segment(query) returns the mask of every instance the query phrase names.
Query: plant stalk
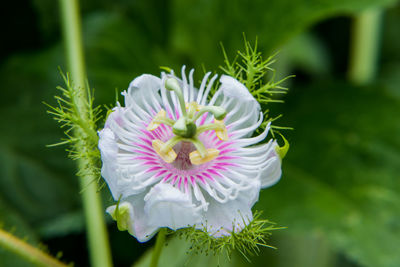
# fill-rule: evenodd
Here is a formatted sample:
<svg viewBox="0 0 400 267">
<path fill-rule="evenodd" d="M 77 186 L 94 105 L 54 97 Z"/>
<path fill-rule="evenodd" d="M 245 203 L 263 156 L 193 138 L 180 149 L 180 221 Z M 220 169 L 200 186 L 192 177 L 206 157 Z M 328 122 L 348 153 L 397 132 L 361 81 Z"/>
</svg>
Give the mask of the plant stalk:
<svg viewBox="0 0 400 267">
<path fill-rule="evenodd" d="M 26 260 L 32 264 L 37 266 L 54 267 L 67 267 L 67 265 L 61 262 L 57 259 L 36 248 L 16 237 L 5 231 L 0 228 L 0 246 L 18 255 Z"/>
<path fill-rule="evenodd" d="M 150 267 L 157 267 L 163 246 L 164 246 L 166 238 L 166 231 L 168 231 L 164 228 L 161 228 L 157 236 L 156 243 L 154 247 L 150 265 Z"/>
<path fill-rule="evenodd" d="M 75 90 L 77 90 L 75 102 L 78 109 L 84 119 L 88 120 L 88 109 L 84 102 L 87 98 L 86 85 L 86 76 L 84 56 L 82 41 L 81 26 L 79 11 L 79 5 L 78 0 L 59 0 L 62 19 L 63 34 L 66 51 L 69 72 L 73 81 Z M 110 247 L 104 217 L 104 210 L 102 206 L 100 195 L 97 191 L 96 177 L 92 175 L 85 175 L 80 178 L 80 183 L 82 194 L 83 207 L 85 213 L 87 234 L 91 265 L 95 267 L 108 267 L 112 266 Z M 78 160 L 78 168 L 81 170 L 91 164 L 90 160 L 82 158 Z M 77 130 L 74 134 L 78 137 L 86 135 L 85 133 Z M 78 145 L 78 149 L 84 150 L 84 144 Z"/>
<path fill-rule="evenodd" d="M 353 21 L 352 29 L 351 42 L 348 76 L 348 79 L 353 83 L 361 85 L 367 84 L 372 81 L 375 77 L 377 69 L 377 62 L 379 54 L 379 47 L 382 24 L 383 10 L 382 8 L 375 8 L 364 11 L 356 16 Z"/>
</svg>

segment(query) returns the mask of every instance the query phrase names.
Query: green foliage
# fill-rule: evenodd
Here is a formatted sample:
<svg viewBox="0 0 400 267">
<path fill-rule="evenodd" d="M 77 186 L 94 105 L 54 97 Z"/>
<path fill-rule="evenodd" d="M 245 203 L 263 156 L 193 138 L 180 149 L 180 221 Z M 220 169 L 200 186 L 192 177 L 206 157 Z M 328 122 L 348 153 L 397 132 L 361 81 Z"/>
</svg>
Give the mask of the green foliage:
<svg viewBox="0 0 400 267">
<path fill-rule="evenodd" d="M 272 103 L 283 103 L 283 100 L 279 99 L 278 96 L 286 94 L 288 89 L 282 85 L 283 83 L 294 76 L 293 75 L 280 79 L 276 81 L 276 70 L 271 65 L 276 62 L 274 61 L 275 54 L 263 60 L 262 52 L 258 51 L 258 42 L 256 39 L 254 47 L 244 37 L 244 52 L 238 51 L 236 56 L 232 62 L 230 62 L 224 48 L 222 47 L 225 65 L 220 67 L 225 73 L 235 78 L 245 85 L 253 96 L 261 105 L 264 116 L 264 120 L 258 130 L 261 131 L 271 122 L 276 120 L 282 116 L 272 117 L 269 114 L 269 109 L 267 104 Z M 290 129 L 292 128 L 272 125 L 272 129 Z M 271 132 L 274 136 L 274 131 Z M 287 142 L 285 138 L 285 145 Z"/>
<path fill-rule="evenodd" d="M 47 251 L 47 246 L 40 245 L 37 247 L 33 246 L 24 240 L 21 239 L 9 232 L 0 228 L 0 248 L 5 249 L 14 254 L 18 255 L 20 258 L 25 260 L 25 263 L 20 262 L 19 259 L 13 262 L 13 266 L 27 264 L 38 266 L 46 266 L 63 267 L 67 267 L 67 265 L 63 263 L 57 258 L 52 257 Z M 59 257 L 63 254 L 59 253 L 57 257 Z M 2 264 L 6 263 L 2 259 Z M 72 267 L 72 264 L 68 265 Z"/>
<path fill-rule="evenodd" d="M 177 237 L 173 237 L 168 239 L 165 245 L 163 246 L 160 257 L 160 266 L 167 267 L 180 267 L 184 266 L 199 267 L 208 266 L 212 267 L 216 266 L 221 267 L 233 267 L 246 266 L 247 262 L 239 257 L 235 254 L 232 255 L 231 261 L 223 260 L 222 257 L 213 255 L 206 255 L 202 253 L 197 254 L 195 253 L 188 253 L 191 247 L 191 242 L 181 238 Z M 146 267 L 150 266 L 151 258 L 154 249 L 149 249 L 143 256 L 143 257 L 134 264 L 133 267 Z"/>
<path fill-rule="evenodd" d="M 67 128 L 64 132 L 67 138 L 51 146 L 65 145 L 69 145 L 70 149 L 68 149 L 69 157 L 74 160 L 83 158 L 89 160 L 87 166 L 82 166 L 77 174 L 79 176 L 84 176 L 88 175 L 97 177 L 99 182 L 101 178 L 100 169 L 100 164 L 101 160 L 98 148 L 98 139 L 96 123 L 101 119 L 100 115 L 101 111 L 100 106 L 94 107 L 94 103 L 93 92 L 89 89 L 89 85 L 86 86 L 86 96 L 81 96 L 82 90 L 76 90 L 70 80 L 68 74 L 66 76 L 61 72 L 66 88 L 56 87 L 62 94 L 61 96 L 55 96 L 58 106 L 54 107 L 46 103 L 49 108 L 48 113 L 54 116 L 54 119 L 59 123 L 61 128 Z M 84 106 L 80 107 L 77 103 L 80 98 L 84 99 Z M 84 109 L 87 113 L 80 110 Z"/>
<path fill-rule="evenodd" d="M 17 233 L 21 233 L 20 237 L 38 238 L 37 229 L 41 227 L 47 220 L 51 220 L 68 210 L 74 211 L 79 210 L 80 202 L 76 179 L 69 179 L 73 173 L 74 166 L 69 161 L 65 161 L 65 152 L 59 148 L 49 149 L 44 146 L 50 142 L 54 141 L 62 134 L 45 112 L 44 106 L 40 104 L 43 99 L 49 99 L 54 93 L 54 88 L 60 81 L 56 74 L 58 55 L 62 55 L 55 49 L 50 49 L 43 53 L 35 53 L 27 55 L 15 55 L 4 62 L 0 69 L 0 78 L 5 89 L 0 91 L 1 99 L 0 113 L 3 117 L 0 135 L 0 198 L 4 205 L 4 209 L 0 214 L 0 221 L 5 222 L 5 229 L 11 229 L 14 225 Z M 28 235 L 18 223 L 2 219 L 14 214 L 31 229 Z"/>
<path fill-rule="evenodd" d="M 334 83 L 324 82 L 301 88 L 289 95 L 286 101 L 285 116 L 286 123 L 291 123 L 297 131 L 287 136 L 292 144 L 291 153 L 284 159 L 282 180 L 277 185 L 266 191 L 262 192 L 258 208 L 265 207 L 275 220 L 287 226 L 286 234 L 307 236 L 316 233 L 334 248 L 362 266 L 380 266 L 391 267 L 397 266 L 400 260 L 396 245 L 400 239 L 400 199 L 397 194 L 400 190 L 399 175 L 400 149 L 400 117 L 393 115 L 398 113 L 399 101 L 390 97 L 384 87 L 378 85 L 368 88 L 357 88 L 341 82 Z M 283 250 L 286 243 L 278 243 L 277 246 Z"/>
<path fill-rule="evenodd" d="M 314 77 L 319 77 L 319 78 L 328 76 L 332 71 L 332 65 L 333 59 L 329 53 L 328 49 L 319 36 L 311 32 L 304 32 L 294 37 L 283 46 L 279 51 L 274 66 L 280 78 L 291 70 L 297 69 Z"/>
<path fill-rule="evenodd" d="M 267 54 L 271 54 L 287 42 L 290 38 L 303 31 L 314 23 L 337 15 L 350 15 L 371 7 L 394 5 L 398 1 L 392 0 L 304 0 L 291 1 L 271 0 L 267 2 L 260 0 L 249 1 L 241 0 L 226 1 L 218 0 L 190 1 L 185 0 L 172 0 L 173 31 L 170 38 L 174 51 L 179 51 L 196 62 L 202 62 L 208 64 L 219 64 L 215 59 L 216 44 L 221 41 L 229 53 L 235 51 L 242 43 L 241 37 L 243 32 L 248 36 L 259 36 L 259 44 Z M 187 10 L 195 10 L 195 12 L 187 12 Z"/>
<path fill-rule="evenodd" d="M 12 207 L 8 206 L 4 199 L 0 199 L 0 229 L 7 231 L 19 237 L 24 239 L 31 244 L 38 245 L 38 238 L 33 230 L 21 217 Z M 12 266 L 21 267 L 25 266 L 26 262 L 24 260 L 16 258 L 14 254 L 11 254 L 0 245 L 0 257 L 2 265 L 7 266 Z"/>
<path fill-rule="evenodd" d="M 179 237 L 184 238 L 192 244 L 189 253 L 205 253 L 206 256 L 212 254 L 215 256 L 221 256 L 226 255 L 230 261 L 233 251 L 237 251 L 250 262 L 249 256 L 254 256 L 259 254 L 260 250 L 260 246 L 264 247 L 275 248 L 267 244 L 267 240 L 273 230 L 282 229 L 275 227 L 275 224 L 267 220 L 260 218 L 262 212 L 255 212 L 253 220 L 247 225 L 243 217 L 243 222 L 246 226 L 239 232 L 232 231 L 230 235 L 217 238 L 207 232 L 207 228 L 200 230 L 194 228 L 187 228 L 179 230 L 177 233 Z"/>
<path fill-rule="evenodd" d="M 230 63 L 224 49 L 223 50 L 226 67 L 220 67 L 225 73 L 237 79 L 247 87 L 252 95 L 258 100 L 260 104 L 267 104 L 273 102 L 282 102 L 282 100 L 278 100 L 273 98 L 274 95 L 285 94 L 288 89 L 280 85 L 293 76 L 289 76 L 275 82 L 276 72 L 271 66 L 275 61 L 273 55 L 264 60 L 262 56 L 262 53 L 257 50 L 257 39 L 253 48 L 250 43 L 245 38 L 245 52 L 238 51 L 238 56 Z M 272 73 L 272 77 L 268 79 L 268 74 Z"/>
<path fill-rule="evenodd" d="M 333 68 L 321 78 L 321 71 L 326 71 L 326 57 L 314 53 L 321 50 L 307 40 L 300 43 L 291 38 L 304 32 L 316 23 L 335 17 L 353 15 L 361 10 L 373 7 L 388 7 L 398 1 L 390 0 L 363 0 L 229 1 L 124 1 L 89 1 L 82 1 L 84 39 L 89 79 L 96 88 L 96 104 L 108 104 L 114 100 L 115 88 L 124 89 L 133 78 L 142 73 L 158 73 L 157 66 L 168 65 L 177 70 L 183 64 L 195 67 L 198 74 L 202 63 L 209 69 L 216 69 L 223 59 L 217 44 L 222 41 L 229 56 L 243 45 L 242 32 L 251 38 L 259 36 L 259 50 L 267 54 L 279 49 L 274 66 L 280 74 L 295 73 L 293 67 L 302 72 L 298 79 L 289 80 L 291 91 L 285 105 L 275 105 L 285 116 L 279 123 L 296 127 L 296 132 L 284 134 L 293 146 L 285 161 L 282 180 L 275 186 L 262 193 L 258 209 L 266 211 L 269 218 L 288 226 L 284 237 L 278 232 L 271 237 L 271 241 L 279 250 L 264 249 L 259 257 L 252 258 L 252 266 L 305 266 L 304 254 L 315 260 L 321 256 L 309 238 L 317 233 L 330 249 L 330 258 L 351 258 L 351 263 L 338 261 L 335 266 L 384 266 L 388 261 L 399 262 L 396 251 L 398 240 L 399 204 L 396 200 L 399 190 L 396 178 L 399 172 L 397 117 L 399 104 L 392 99 L 399 98 L 399 8 L 392 8 L 386 13 L 379 83 L 375 88 L 356 88 L 332 80 L 342 76 L 335 68 L 336 59 L 346 60 L 341 50 L 349 46 L 346 40 L 347 18 L 340 20 L 340 32 L 332 33 L 326 28 L 311 31 L 310 35 L 336 35 L 334 46 L 321 39 L 317 46 L 328 52 Z M 0 134 L 0 220 L 10 230 L 14 224 L 16 234 L 23 238 L 29 236 L 29 240 L 64 236 L 70 233 L 82 233 L 84 228 L 80 207 L 80 197 L 77 182 L 73 177 L 74 163 L 65 160 L 65 151 L 61 146 L 46 150 L 45 145 L 58 140 L 62 133 L 45 112 L 40 102 L 49 100 L 54 94 L 54 87 L 62 82 L 56 70 L 60 65 L 65 69 L 60 42 L 57 3 L 51 0 L 33 0 L 36 19 L 23 25 L 32 25 L 26 31 L 37 30 L 36 25 L 40 24 L 39 41 L 36 47 L 24 47 L 7 57 L 0 65 L 0 78 L 2 85 L 0 96 L 2 123 Z M 183 266 L 190 257 L 189 266 L 217 266 L 216 257 L 184 253 L 191 245 L 183 240 L 175 239 L 170 241 L 161 260 L 164 266 Z M 116 265 L 126 265 L 132 263 L 144 248 L 131 238 L 114 233 L 112 247 L 117 251 L 126 251 L 123 257 L 115 257 Z M 232 262 L 220 262 L 220 266 L 239 266 L 234 253 Z M 52 244 L 62 246 L 72 243 L 68 237 Z M 0 257 L 2 265 L 17 266 L 6 261 L 4 252 Z M 371 94 L 367 100 L 361 96 L 363 89 Z M 338 114 L 324 118 L 328 109 Z M 75 261 L 85 257 L 77 252 Z M 324 78 L 324 83 L 316 85 L 315 81 Z M 9 20 L 6 25 L 12 29 L 13 20 Z M 280 65 L 284 60 L 286 64 L 283 72 Z M 22 16 L 19 20 L 27 20 L 30 16 Z M 347 127 L 340 127 L 345 119 Z M 340 64 L 340 72 L 346 66 Z"/>
</svg>

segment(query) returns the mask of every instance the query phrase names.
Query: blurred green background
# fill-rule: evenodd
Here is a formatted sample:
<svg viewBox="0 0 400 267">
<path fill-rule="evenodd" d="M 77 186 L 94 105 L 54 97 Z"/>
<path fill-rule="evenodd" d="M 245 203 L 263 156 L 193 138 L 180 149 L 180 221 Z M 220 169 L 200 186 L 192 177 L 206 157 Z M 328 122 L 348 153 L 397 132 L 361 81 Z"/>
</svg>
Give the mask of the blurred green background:
<svg viewBox="0 0 400 267">
<path fill-rule="evenodd" d="M 278 51 L 276 67 L 280 78 L 293 73 L 297 76 L 286 84 L 290 89 L 284 104 L 270 104 L 272 114 L 284 114 L 278 124 L 294 127 L 294 131 L 284 132 L 292 146 L 283 164 L 283 178 L 277 185 L 262 192 L 256 208 L 264 211 L 264 216 L 288 229 L 274 232 L 270 242 L 277 250 L 265 249 L 249 263 L 236 255 L 230 263 L 222 261 L 221 266 L 305 266 L 391 267 L 400 266 L 400 9 L 398 1 L 388 0 L 272 0 L 268 1 L 172 0 L 127 1 L 83 0 L 81 4 L 84 40 L 89 83 L 95 90 L 97 104 L 113 104 L 116 90 L 124 90 L 133 78 L 143 73 L 160 74 L 159 66 L 169 66 L 178 71 L 183 64 L 197 69 L 196 80 L 202 79 L 203 69 L 217 71 L 224 61 L 219 43 L 223 43 L 230 59 L 234 57 L 236 50 L 243 49 L 243 32 L 252 43 L 258 35 L 259 49 L 267 56 Z M 0 113 L 2 121 L 0 135 L 0 223 L 2 227 L 33 244 L 46 245 L 53 256 L 62 251 L 62 260 L 81 266 L 89 266 L 79 188 L 74 163 L 66 158 L 65 148 L 45 148 L 46 144 L 56 143 L 62 136 L 62 132 L 46 112 L 42 100 L 54 105 L 55 86 L 63 84 L 57 68 L 66 69 L 57 0 L 22 0 L 5 2 L 1 9 L 2 40 L 0 44 Z M 352 17 L 369 8 L 384 10 L 382 27 L 378 35 L 379 45 L 376 77 L 367 85 L 353 85 L 346 77 L 351 53 L 349 48 L 352 41 Z M 117 227 L 108 219 L 114 266 L 129 266 L 138 260 L 153 243 L 140 244 L 126 232 L 118 232 Z M 191 258 L 187 266 L 217 265 L 217 259 L 210 256 L 188 256 L 180 241 L 171 241 L 161 259 L 161 266 L 182 266 Z M 0 266 L 30 266 L 21 260 L 0 248 Z M 102 192 L 105 205 L 113 201 L 106 187 Z"/>
</svg>

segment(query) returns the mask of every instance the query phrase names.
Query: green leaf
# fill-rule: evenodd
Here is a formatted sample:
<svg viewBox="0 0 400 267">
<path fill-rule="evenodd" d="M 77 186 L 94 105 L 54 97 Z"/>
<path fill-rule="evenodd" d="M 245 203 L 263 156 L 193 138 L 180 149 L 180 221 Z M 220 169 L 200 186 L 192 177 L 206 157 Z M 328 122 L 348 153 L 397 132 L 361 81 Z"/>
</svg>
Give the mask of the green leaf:
<svg viewBox="0 0 400 267">
<path fill-rule="evenodd" d="M 228 55 L 232 55 L 234 51 L 242 47 L 242 33 L 245 33 L 251 42 L 258 35 L 260 47 L 263 47 L 267 54 L 271 54 L 273 50 L 278 49 L 288 40 L 295 35 L 304 31 L 315 22 L 339 15 L 350 15 L 367 8 L 379 6 L 387 6 L 397 2 L 393 0 L 308 0 L 287 1 L 277 0 L 264 1 L 260 0 L 252 1 L 234 0 L 229 2 L 212 0 L 204 1 L 196 1 L 174 0 L 172 9 L 173 25 L 170 42 L 174 51 L 179 51 L 182 56 L 189 57 L 197 64 L 205 63 L 210 66 L 221 59 L 215 57 L 219 49 L 217 45 L 221 40 L 228 51 Z M 186 12 L 189 10 L 195 10 L 195 12 Z"/>
<path fill-rule="evenodd" d="M 283 162 L 283 177 L 279 184 L 270 189 L 263 191 L 260 204 L 268 212 L 267 216 L 281 225 L 288 226 L 287 232 L 292 234 L 301 233 L 321 232 L 339 251 L 364 266 L 398 266 L 400 258 L 396 245 L 400 239 L 400 184 L 398 177 L 400 170 L 400 117 L 396 116 L 399 110 L 400 102 L 388 96 L 383 88 L 376 87 L 368 88 L 355 88 L 343 83 L 324 83 L 293 90 L 289 95 L 285 111 L 286 124 L 293 126 L 295 130 L 288 136 L 292 149 Z"/>
<path fill-rule="evenodd" d="M 44 112 L 36 107 L 26 110 L 10 108 L 6 109 L 0 109 L 0 114 L 8 114 L 2 122 L 9 126 L 0 133 L 0 195 L 20 212 L 29 223 L 38 223 L 44 219 L 49 219 L 69 209 L 75 209 L 79 207 L 79 195 L 77 187 L 77 180 L 73 177 L 74 167 L 67 161 L 63 159 L 65 153 L 64 149 L 54 150 L 45 147 L 46 143 L 54 139 L 54 134 L 59 131 L 51 127 L 49 121 L 46 120 Z M 39 117 L 44 120 L 38 120 Z"/>
<path fill-rule="evenodd" d="M 47 238 L 67 236 L 68 234 L 75 233 L 79 233 L 84 232 L 85 220 L 83 213 L 80 209 L 79 211 L 71 212 L 62 214 L 53 219 L 46 220 L 44 223 L 42 223 L 38 229 L 39 234 L 43 238 Z"/>
<path fill-rule="evenodd" d="M 316 35 L 309 32 L 305 32 L 296 36 L 286 43 L 279 51 L 276 57 L 276 62 L 274 66 L 277 72 L 278 78 L 282 78 L 285 74 L 290 73 L 291 70 L 298 69 L 308 74 L 311 74 L 317 77 L 325 76 L 330 73 L 332 65 L 331 59 L 326 48 Z"/>
</svg>

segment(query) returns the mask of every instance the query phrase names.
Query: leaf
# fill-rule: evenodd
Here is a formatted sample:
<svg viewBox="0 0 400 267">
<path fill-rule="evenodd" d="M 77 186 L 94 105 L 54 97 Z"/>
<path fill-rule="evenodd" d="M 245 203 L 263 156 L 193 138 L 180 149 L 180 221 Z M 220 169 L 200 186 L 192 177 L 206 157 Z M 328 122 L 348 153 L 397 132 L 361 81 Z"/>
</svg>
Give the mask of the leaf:
<svg viewBox="0 0 400 267">
<path fill-rule="evenodd" d="M 317 36 L 309 32 L 305 32 L 294 37 L 283 46 L 276 57 L 276 62 L 274 65 L 277 71 L 278 78 L 284 77 L 285 73 L 289 73 L 294 69 L 298 69 L 306 73 L 311 74 L 317 77 L 326 76 L 331 70 L 331 60 L 327 50 Z"/>
<path fill-rule="evenodd" d="M 384 27 L 382 29 L 382 40 L 381 59 L 382 65 L 380 69 L 379 80 L 388 90 L 392 95 L 400 99 L 400 92 L 399 88 L 400 80 L 400 55 L 398 47 L 400 46 L 400 37 L 398 33 L 398 29 L 400 24 L 400 8 L 398 5 L 397 7 L 389 10 L 385 13 Z"/>
<path fill-rule="evenodd" d="M 72 233 L 80 233 L 85 231 L 84 227 L 85 225 L 85 220 L 84 215 L 82 211 L 74 211 L 76 212 L 71 212 L 59 215 L 59 216 L 51 220 L 48 220 L 41 224 L 38 230 L 39 233 L 42 238 L 46 238 L 59 237 L 65 236 Z"/>
<path fill-rule="evenodd" d="M 181 56 L 191 58 L 194 63 L 199 64 L 204 63 L 208 66 L 220 65 L 221 59 L 215 56 L 219 50 L 217 44 L 222 41 L 228 51 L 228 55 L 233 55 L 235 50 L 239 49 L 243 46 L 242 33 L 245 33 L 251 42 L 258 35 L 260 45 L 268 55 L 281 46 L 293 36 L 304 31 L 312 24 L 330 17 L 347 14 L 354 14 L 364 9 L 379 6 L 387 6 L 397 2 L 393 0 L 311 0 L 284 1 L 280 0 L 265 1 L 259 0 L 250 2 L 241 0 L 234 0 L 229 2 L 212 0 L 204 1 L 196 1 L 174 0 L 172 11 L 173 22 L 170 42 L 174 51 L 178 51 Z"/>
<path fill-rule="evenodd" d="M 30 223 L 36 223 L 45 218 L 51 218 L 71 208 L 75 208 L 79 207 L 79 192 L 77 188 L 77 180 L 73 177 L 74 167 L 69 162 L 65 163 L 65 160 L 60 160 L 66 153 L 61 150 L 51 150 L 45 147 L 46 143 L 51 141 L 52 132 L 57 132 L 49 126 L 49 122 L 45 120 L 36 120 L 45 116 L 40 109 L 31 108 L 27 110 L 8 108 L 10 109 L 0 109 L 0 114 L 8 114 L 3 122 L 9 127 L 0 133 L 0 194 L 7 202 L 11 204 L 23 214 L 26 220 Z M 54 158 L 58 151 L 60 156 Z M 22 121 L 20 118 L 26 118 Z"/>
<path fill-rule="evenodd" d="M 293 147 L 285 159 L 283 177 L 279 184 L 270 189 L 263 191 L 261 202 L 268 215 L 273 215 L 272 219 L 282 225 L 288 226 L 288 233 L 294 234 L 299 232 L 305 234 L 317 231 L 321 232 L 335 248 L 363 266 L 398 266 L 400 259 L 396 245 L 400 239 L 400 184 L 399 180 L 400 166 L 400 119 L 397 115 L 400 102 L 388 96 L 382 88 L 356 88 L 343 83 L 323 83 L 291 91 L 285 110 L 287 124 L 296 128 L 289 139 Z"/>
</svg>

